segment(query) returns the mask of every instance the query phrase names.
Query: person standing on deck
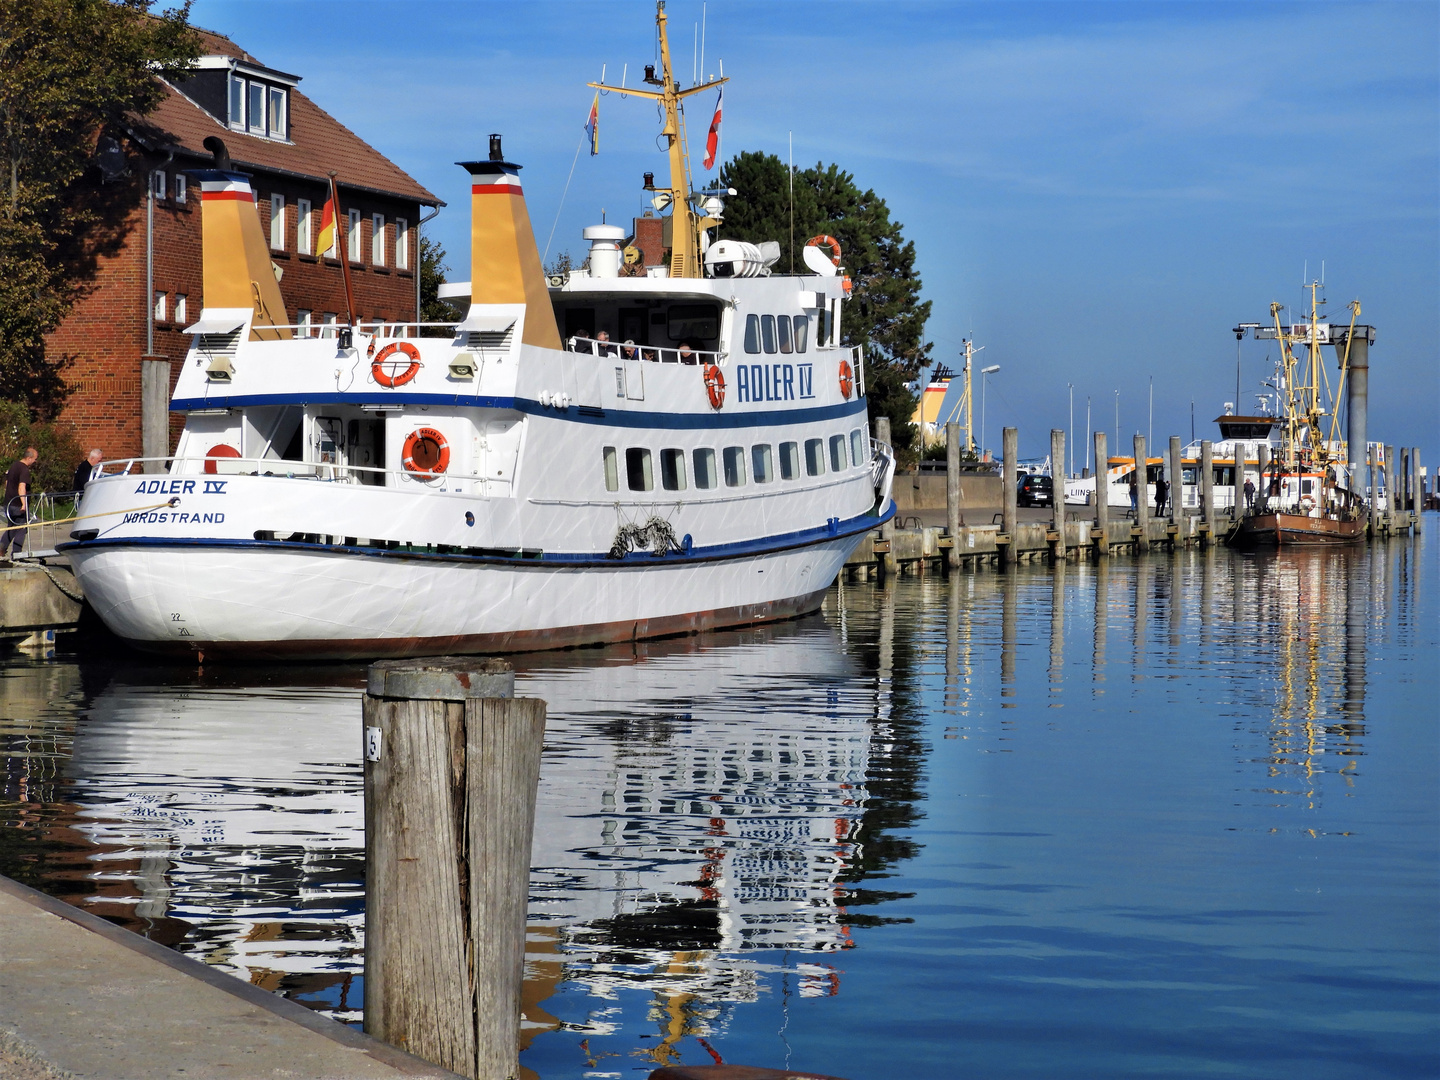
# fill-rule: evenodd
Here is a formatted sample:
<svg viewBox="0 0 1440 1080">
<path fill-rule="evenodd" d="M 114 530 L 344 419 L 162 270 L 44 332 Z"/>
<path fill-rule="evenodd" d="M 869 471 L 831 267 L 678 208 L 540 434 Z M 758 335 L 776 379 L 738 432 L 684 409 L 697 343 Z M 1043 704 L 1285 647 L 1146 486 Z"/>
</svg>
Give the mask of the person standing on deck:
<svg viewBox="0 0 1440 1080">
<path fill-rule="evenodd" d="M 1138 480 L 1137 476 L 1138 470 L 1133 468 L 1128 480 L 1131 516 L 1133 516 L 1137 513 L 1138 507 Z"/>
<path fill-rule="evenodd" d="M 1165 517 L 1165 508 L 1168 500 L 1169 490 L 1169 484 L 1163 476 L 1157 478 L 1155 482 L 1155 513 L 1157 517 Z"/>
<path fill-rule="evenodd" d="M 1254 497 L 1256 489 L 1253 480 L 1247 478 L 1243 486 L 1244 499 L 1247 511 L 1253 510 L 1254 502 Z"/>
<path fill-rule="evenodd" d="M 12 464 L 7 472 L 4 492 L 6 516 L 9 526 L 0 537 L 0 565 L 10 563 L 12 553 L 18 554 L 23 546 L 29 514 L 28 497 L 31 481 L 31 471 L 38 458 L 38 451 L 33 447 L 27 447 L 21 459 Z"/>
<path fill-rule="evenodd" d="M 96 468 L 104 457 L 101 448 L 92 448 L 82 462 L 76 468 L 71 487 L 78 497 L 83 492 L 89 480 L 94 477 Z"/>
</svg>

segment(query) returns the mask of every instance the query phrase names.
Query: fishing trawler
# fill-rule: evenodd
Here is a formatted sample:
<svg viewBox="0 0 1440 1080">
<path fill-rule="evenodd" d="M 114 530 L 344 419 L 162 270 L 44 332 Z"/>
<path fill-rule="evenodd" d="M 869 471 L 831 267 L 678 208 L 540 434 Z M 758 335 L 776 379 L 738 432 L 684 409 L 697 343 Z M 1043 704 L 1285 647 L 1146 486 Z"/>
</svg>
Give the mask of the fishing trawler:
<svg viewBox="0 0 1440 1080">
<path fill-rule="evenodd" d="M 1285 327 L 1280 322 L 1281 303 L 1270 304 L 1271 327 L 1256 329 L 1281 342 L 1277 394 L 1282 409 L 1279 415 L 1280 454 L 1261 465 L 1261 478 L 1253 508 L 1239 519 L 1229 538 L 1234 546 L 1316 546 L 1358 542 L 1366 535 L 1366 515 L 1363 488 L 1358 487 L 1339 430 L 1338 402 L 1348 373 L 1360 307 L 1358 299 L 1350 304 L 1351 318 L 1348 330 L 1332 339 L 1331 328 L 1320 316 L 1319 280 L 1308 283 L 1310 310 L 1308 321 Z M 1320 345 L 1334 342 L 1339 363 L 1339 383 L 1331 394 Z M 1294 352 L 1297 344 L 1305 347 L 1303 362 Z"/>
<path fill-rule="evenodd" d="M 214 169 L 193 173 L 202 188 L 205 302 L 170 405 L 186 420 L 173 458 L 109 462 L 85 490 L 82 525 L 63 546 L 92 605 L 111 631 L 144 650 L 244 657 L 344 658 L 549 648 L 667 635 L 792 617 L 815 609 L 860 536 L 890 518 L 894 455 L 869 435 L 862 351 L 841 345 L 842 310 L 849 291 L 837 245 L 808 244 L 805 275 L 771 274 L 779 245 L 712 241 L 728 192 L 691 190 L 681 102 L 726 80 L 682 89 L 672 75 L 663 2 L 656 13 L 662 72 L 649 89 L 614 89 L 661 105 L 671 182 L 663 191 L 668 259 L 640 274 L 628 263 L 619 226 L 591 226 L 586 267 L 546 279 L 516 165 L 504 159 L 500 136 L 491 136 L 488 159 L 461 163 L 471 176 L 471 277 L 464 317 L 432 338 L 415 326 L 349 324 L 312 338 L 309 328 L 287 322 L 248 180 L 218 151 Z"/>
</svg>

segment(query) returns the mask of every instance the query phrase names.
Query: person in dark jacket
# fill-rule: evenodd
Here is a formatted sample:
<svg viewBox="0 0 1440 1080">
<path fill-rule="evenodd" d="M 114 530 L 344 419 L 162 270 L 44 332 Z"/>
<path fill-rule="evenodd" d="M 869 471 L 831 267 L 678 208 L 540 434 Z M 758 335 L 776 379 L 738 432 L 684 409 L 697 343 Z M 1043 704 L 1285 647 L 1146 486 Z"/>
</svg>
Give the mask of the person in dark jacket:
<svg viewBox="0 0 1440 1080">
<path fill-rule="evenodd" d="M 1157 517 L 1165 517 L 1165 508 L 1167 504 L 1169 495 L 1169 483 L 1162 477 L 1158 477 L 1155 482 L 1155 512 Z"/>
<path fill-rule="evenodd" d="M 100 448 L 92 448 L 87 456 L 76 468 L 72 483 L 73 490 L 77 495 L 83 492 L 87 484 L 94 474 L 96 468 L 103 459 L 103 454 Z"/>
<path fill-rule="evenodd" d="M 5 477 L 5 514 L 9 526 L 0 537 L 0 564 L 9 564 L 12 554 L 18 554 L 23 547 L 29 516 L 28 496 L 30 492 L 32 469 L 38 459 L 38 451 L 32 447 L 27 447 L 22 457 L 10 466 Z"/>
</svg>

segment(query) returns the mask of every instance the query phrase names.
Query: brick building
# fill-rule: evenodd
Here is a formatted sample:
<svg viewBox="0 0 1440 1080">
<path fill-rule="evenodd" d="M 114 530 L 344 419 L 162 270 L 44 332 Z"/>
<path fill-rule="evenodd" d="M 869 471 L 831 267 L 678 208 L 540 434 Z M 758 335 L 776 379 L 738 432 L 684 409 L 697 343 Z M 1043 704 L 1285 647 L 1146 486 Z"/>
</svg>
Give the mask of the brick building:
<svg viewBox="0 0 1440 1080">
<path fill-rule="evenodd" d="M 336 172 L 341 206 L 341 246 L 348 250 L 358 320 L 416 320 L 418 307 L 419 226 L 444 203 L 299 91 L 298 76 L 268 68 L 228 39 L 202 31 L 204 54 L 190 77 L 174 85 L 155 112 L 127 128 L 122 144 L 130 174 L 142 178 L 117 251 L 101 259 L 87 293 L 46 343 L 52 363 L 71 357 L 61 376 L 72 391 L 58 419 L 73 424 L 85 446 L 100 446 L 108 457 L 169 455 L 180 427 L 172 421 L 168 446 L 158 446 L 171 391 L 191 339 L 183 331 L 203 309 L 199 184 L 192 185 L 185 170 L 213 167 L 214 157 L 202 144 L 209 135 L 222 138 L 236 170 L 249 174 L 290 322 L 303 328 L 348 318 L 338 254 L 315 251 L 330 172 Z M 142 446 L 147 413 L 155 436 Z"/>
</svg>

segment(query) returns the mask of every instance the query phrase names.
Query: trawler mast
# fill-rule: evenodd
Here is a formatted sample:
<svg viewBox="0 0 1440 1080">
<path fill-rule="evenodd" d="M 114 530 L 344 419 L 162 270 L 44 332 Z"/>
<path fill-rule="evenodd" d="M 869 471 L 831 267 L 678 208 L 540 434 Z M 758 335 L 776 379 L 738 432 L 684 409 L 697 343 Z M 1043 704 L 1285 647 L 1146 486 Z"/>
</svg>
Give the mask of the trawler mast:
<svg viewBox="0 0 1440 1080">
<path fill-rule="evenodd" d="M 670 170 L 669 205 L 672 211 L 672 237 L 669 276 L 673 278 L 697 278 L 702 276 L 700 236 L 705 230 L 720 225 L 719 220 L 696 213 L 692 205 L 687 143 L 681 102 L 688 97 L 719 86 L 729 80 L 723 77 L 682 90 L 673 77 L 664 0 L 658 0 L 656 21 L 661 57 L 661 77 L 655 78 L 652 67 L 647 67 L 646 81 L 661 87 L 659 91 L 610 86 L 602 82 L 590 82 L 587 86 L 603 91 L 655 100 L 663 105 L 665 120 L 661 134 L 667 138 Z"/>
</svg>

